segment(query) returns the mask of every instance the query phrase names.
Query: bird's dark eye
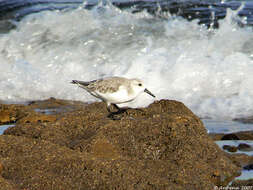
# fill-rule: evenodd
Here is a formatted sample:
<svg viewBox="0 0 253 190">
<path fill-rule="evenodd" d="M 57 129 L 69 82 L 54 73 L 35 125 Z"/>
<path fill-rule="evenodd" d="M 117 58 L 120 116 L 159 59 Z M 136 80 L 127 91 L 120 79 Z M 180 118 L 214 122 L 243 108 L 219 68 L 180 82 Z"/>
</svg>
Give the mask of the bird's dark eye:
<svg viewBox="0 0 253 190">
<path fill-rule="evenodd" d="M 140 84 L 139 82 L 138 86 L 142 86 L 141 82 Z"/>
</svg>

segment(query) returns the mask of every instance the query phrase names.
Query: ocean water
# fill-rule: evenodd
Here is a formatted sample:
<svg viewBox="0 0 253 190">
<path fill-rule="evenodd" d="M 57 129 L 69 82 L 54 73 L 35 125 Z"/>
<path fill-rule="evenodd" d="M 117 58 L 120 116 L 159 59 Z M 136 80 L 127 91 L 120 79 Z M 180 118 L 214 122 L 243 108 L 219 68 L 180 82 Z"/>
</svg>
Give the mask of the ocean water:
<svg viewBox="0 0 253 190">
<path fill-rule="evenodd" d="M 171 99 L 181 101 L 191 109 L 194 113 L 203 118 L 230 120 L 237 117 L 245 117 L 253 115 L 253 38 L 252 27 L 241 27 L 236 23 L 240 19 L 243 23 L 243 18 L 237 18 L 237 11 L 228 10 L 226 18 L 219 21 L 219 29 L 208 28 L 198 24 L 198 20 L 188 21 L 180 17 L 170 16 L 166 19 L 157 18 L 144 11 L 136 14 L 121 10 L 109 5 L 104 6 L 99 5 L 91 10 L 80 8 L 62 11 L 45 11 L 27 16 L 17 23 L 17 28 L 0 35 L 0 100 L 7 102 L 23 102 L 31 100 L 45 99 L 51 97 L 92 102 L 97 100 L 83 90 L 69 83 L 72 79 L 85 80 L 92 80 L 103 77 L 112 76 L 121 76 L 131 78 L 139 78 L 143 80 L 149 90 L 158 97 L 154 99 L 146 94 L 140 95 L 137 100 L 126 105 L 133 107 L 147 106 L 155 100 L 166 99 Z"/>
<path fill-rule="evenodd" d="M 230 153 L 231 154 L 245 154 L 249 156 L 253 156 L 253 151 L 251 150 L 238 150 L 235 152 L 230 152 L 226 150 L 225 151 L 222 147 L 225 145 L 233 146 L 238 147 L 239 144 L 246 144 L 252 147 L 253 147 L 253 141 L 251 140 L 222 140 L 224 141 L 220 140 L 222 141 L 216 141 L 216 143 L 220 148 L 226 152 Z M 253 175 L 253 171 L 251 171 L 252 173 Z"/>
<path fill-rule="evenodd" d="M 0 135 L 2 135 L 6 129 L 11 128 L 9 127 L 13 127 L 16 125 L 12 124 L 8 124 L 10 125 L 0 125 Z"/>
<path fill-rule="evenodd" d="M 231 133 L 235 133 L 239 131 L 253 131 L 253 124 L 251 123 L 243 123 L 236 121 L 227 120 L 211 119 L 202 119 L 202 121 L 207 130 L 208 133 L 221 133 L 226 134 Z"/>
</svg>

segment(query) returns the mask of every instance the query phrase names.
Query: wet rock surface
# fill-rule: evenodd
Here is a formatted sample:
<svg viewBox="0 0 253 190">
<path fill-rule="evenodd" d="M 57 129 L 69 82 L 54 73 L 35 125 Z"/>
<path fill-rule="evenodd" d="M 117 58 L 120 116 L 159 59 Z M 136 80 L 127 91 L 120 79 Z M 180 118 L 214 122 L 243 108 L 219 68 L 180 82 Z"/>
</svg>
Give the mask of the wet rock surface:
<svg viewBox="0 0 253 190">
<path fill-rule="evenodd" d="M 243 169 L 246 170 L 253 170 L 253 164 L 251 164 L 244 166 Z"/>
<path fill-rule="evenodd" d="M 25 107 L 21 105 L 8 105 L 0 104 L 0 125 L 5 124 L 15 123 L 17 119 L 23 115 L 23 114 L 19 111 L 23 109 L 24 112 L 25 108 Z"/>
<path fill-rule="evenodd" d="M 253 131 L 241 131 L 239 132 L 231 133 L 227 134 L 219 133 L 216 134 L 212 133 L 214 134 L 209 134 L 209 138 L 210 136 L 213 140 L 217 141 L 220 140 L 253 140 Z"/>
<path fill-rule="evenodd" d="M 163 100 L 155 102 L 146 108 L 138 109 L 130 109 L 120 115 L 119 120 L 108 119 L 108 114 L 104 103 L 94 103 L 89 105 L 79 102 L 51 99 L 44 101 L 32 102 L 27 105 L 2 105 L 5 111 L 11 109 L 9 116 L 14 115 L 16 126 L 8 129 L 0 137 L 0 162 L 3 166 L 0 177 L 0 184 L 5 183 L 5 189 L 125 189 L 213 189 L 214 185 L 225 185 L 238 174 L 240 164 L 219 148 L 207 134 L 206 130 L 201 121 L 187 108 L 182 103 L 175 101 Z M 52 109 L 57 111 L 49 113 L 37 110 Z"/>
<path fill-rule="evenodd" d="M 253 179 L 248 179 L 250 180 L 237 180 L 233 181 L 233 184 L 232 182 L 231 187 L 239 187 L 240 190 L 240 188 L 243 189 L 252 189 L 253 183 Z"/>
<path fill-rule="evenodd" d="M 248 166 L 252 164 L 253 164 L 253 157 L 245 154 L 239 153 L 237 154 L 230 154 L 231 161 L 232 159 L 233 161 L 236 165 L 243 167 L 241 168 L 244 169 L 244 167 Z"/>
<path fill-rule="evenodd" d="M 229 156 L 237 166 L 241 167 L 244 171 L 252 172 L 253 170 L 253 156 L 248 155 L 245 153 L 249 152 L 252 152 L 253 148 L 250 144 L 244 143 L 240 143 L 236 146 L 226 145 L 226 143 L 224 144 L 222 148 L 227 151 L 231 153 Z M 245 142 L 253 140 L 253 131 L 239 131 L 241 132 L 237 132 L 228 134 L 219 133 L 215 134 L 209 134 L 209 137 L 213 139 L 215 141 L 222 141 L 226 142 L 227 140 L 232 141 L 244 140 Z M 236 188 L 234 187 L 242 187 L 249 188 L 253 187 L 253 180 L 251 179 L 239 179 L 241 180 L 236 179 L 235 181 L 234 179 L 230 185 L 230 187 Z M 239 153 L 236 151 L 240 151 L 244 153 Z"/>
<path fill-rule="evenodd" d="M 224 144 L 222 148 L 225 150 L 227 150 L 229 152 L 237 152 L 239 150 L 244 152 L 248 152 L 253 150 L 252 146 L 246 143 L 241 143 L 237 146 L 225 145 Z"/>
<path fill-rule="evenodd" d="M 237 150 L 246 151 L 252 151 L 253 150 L 252 146 L 246 143 L 240 143 L 237 148 L 239 149 Z"/>
<path fill-rule="evenodd" d="M 230 152 L 236 152 L 238 148 L 235 146 L 225 145 L 222 147 L 225 151 L 226 150 Z"/>
</svg>

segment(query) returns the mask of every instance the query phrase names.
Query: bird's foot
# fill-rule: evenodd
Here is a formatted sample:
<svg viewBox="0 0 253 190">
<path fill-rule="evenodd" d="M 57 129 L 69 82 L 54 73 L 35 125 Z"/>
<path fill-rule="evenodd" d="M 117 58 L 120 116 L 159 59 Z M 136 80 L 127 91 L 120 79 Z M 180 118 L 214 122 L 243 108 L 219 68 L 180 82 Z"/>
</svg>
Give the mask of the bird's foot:
<svg viewBox="0 0 253 190">
<path fill-rule="evenodd" d="M 110 113 L 108 116 L 109 119 L 116 120 L 121 120 L 123 116 L 124 115 L 113 114 L 115 113 Z"/>
<path fill-rule="evenodd" d="M 124 113 L 128 110 L 126 109 L 119 109 L 118 111 L 114 112 L 109 112 L 108 118 L 112 119 L 113 120 L 119 120 L 123 117 L 123 113 Z"/>
</svg>

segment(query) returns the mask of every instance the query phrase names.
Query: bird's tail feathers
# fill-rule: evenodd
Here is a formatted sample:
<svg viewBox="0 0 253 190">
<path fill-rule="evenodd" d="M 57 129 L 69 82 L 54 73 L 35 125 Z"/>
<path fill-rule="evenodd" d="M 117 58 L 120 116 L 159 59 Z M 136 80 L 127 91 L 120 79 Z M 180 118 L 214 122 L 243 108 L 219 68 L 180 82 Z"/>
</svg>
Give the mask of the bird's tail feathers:
<svg viewBox="0 0 253 190">
<path fill-rule="evenodd" d="M 71 82 L 72 84 L 76 84 L 82 86 L 87 86 L 91 83 L 87 82 L 75 80 L 72 80 Z"/>
</svg>

